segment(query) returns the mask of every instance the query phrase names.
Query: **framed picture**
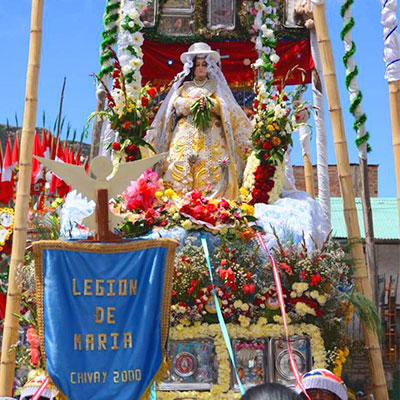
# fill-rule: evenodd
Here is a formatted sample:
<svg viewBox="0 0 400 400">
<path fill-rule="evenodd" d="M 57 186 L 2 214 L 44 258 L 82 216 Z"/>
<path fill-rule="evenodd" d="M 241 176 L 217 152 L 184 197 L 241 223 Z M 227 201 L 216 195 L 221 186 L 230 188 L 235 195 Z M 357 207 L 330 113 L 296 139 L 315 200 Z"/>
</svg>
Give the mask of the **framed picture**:
<svg viewBox="0 0 400 400">
<path fill-rule="evenodd" d="M 170 370 L 166 379 L 159 385 L 158 390 L 166 391 L 167 390 L 209 390 L 217 380 L 217 373 L 218 367 L 215 352 L 215 347 L 212 339 L 201 339 L 195 340 L 176 341 L 172 340 L 169 343 L 169 352 L 171 364 Z"/>
<path fill-rule="evenodd" d="M 207 27 L 212 30 L 222 29 L 225 30 L 235 30 L 235 18 L 236 0 L 208 0 L 208 10 L 207 14 L 208 16 Z"/>
<path fill-rule="evenodd" d="M 245 389 L 267 382 L 266 365 L 268 350 L 268 339 L 234 339 L 232 343 L 235 361 L 239 377 Z M 231 368 L 231 380 L 232 384 L 231 386 L 234 391 L 240 391 L 237 382 L 236 375 L 233 368 Z"/>
</svg>

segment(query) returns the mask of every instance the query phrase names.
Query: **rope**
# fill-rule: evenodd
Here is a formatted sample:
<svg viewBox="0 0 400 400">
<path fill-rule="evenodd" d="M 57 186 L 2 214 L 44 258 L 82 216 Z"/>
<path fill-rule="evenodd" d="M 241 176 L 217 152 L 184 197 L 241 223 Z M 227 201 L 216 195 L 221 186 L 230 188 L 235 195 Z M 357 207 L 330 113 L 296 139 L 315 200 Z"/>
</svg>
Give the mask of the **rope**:
<svg viewBox="0 0 400 400">
<path fill-rule="evenodd" d="M 370 145 L 368 144 L 369 134 L 366 130 L 365 125 L 367 118 L 361 107 L 362 95 L 358 85 L 357 78 L 359 71 L 357 66 L 354 61 L 354 55 L 356 51 L 356 46 L 352 38 L 351 32 L 355 24 L 355 20 L 351 14 L 351 7 L 355 0 L 344 0 L 340 13 L 343 20 L 343 27 L 340 33 L 340 36 L 345 46 L 345 53 L 343 57 L 343 62 L 346 68 L 345 84 L 350 96 L 350 104 L 349 111 L 354 116 L 355 120 L 353 127 L 357 134 L 355 142 L 359 150 L 359 156 L 363 159 L 367 159 L 367 154 L 371 149 Z"/>
</svg>

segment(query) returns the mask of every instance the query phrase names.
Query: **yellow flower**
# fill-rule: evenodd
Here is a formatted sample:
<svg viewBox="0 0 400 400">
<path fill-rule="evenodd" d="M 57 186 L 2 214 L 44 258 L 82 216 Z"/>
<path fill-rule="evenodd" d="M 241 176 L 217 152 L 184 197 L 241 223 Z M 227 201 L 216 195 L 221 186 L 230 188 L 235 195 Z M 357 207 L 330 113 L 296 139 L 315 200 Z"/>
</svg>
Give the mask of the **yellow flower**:
<svg viewBox="0 0 400 400">
<path fill-rule="evenodd" d="M 269 131 L 272 131 L 270 132 L 274 131 L 275 128 L 274 127 L 272 124 L 269 124 L 267 127 Z"/>
<path fill-rule="evenodd" d="M 253 216 L 254 214 L 254 206 L 245 203 L 243 204 L 242 204 L 240 208 L 241 208 L 246 215 L 250 215 Z"/>
<path fill-rule="evenodd" d="M 163 192 L 159 191 L 156 191 L 155 193 L 155 197 L 158 199 L 162 197 L 163 196 Z"/>
<path fill-rule="evenodd" d="M 279 126 L 275 121 L 273 125 L 276 130 L 279 130 L 281 128 Z"/>
<path fill-rule="evenodd" d="M 169 199 L 173 199 L 177 197 L 177 195 L 174 191 L 174 190 L 170 188 L 165 191 L 165 194 Z"/>
<path fill-rule="evenodd" d="M 243 187 L 241 187 L 240 190 L 240 192 L 243 197 L 247 197 L 249 194 L 248 190 Z"/>
<path fill-rule="evenodd" d="M 182 227 L 187 230 L 190 230 L 193 226 L 192 222 L 190 220 L 186 220 L 182 222 Z"/>
</svg>

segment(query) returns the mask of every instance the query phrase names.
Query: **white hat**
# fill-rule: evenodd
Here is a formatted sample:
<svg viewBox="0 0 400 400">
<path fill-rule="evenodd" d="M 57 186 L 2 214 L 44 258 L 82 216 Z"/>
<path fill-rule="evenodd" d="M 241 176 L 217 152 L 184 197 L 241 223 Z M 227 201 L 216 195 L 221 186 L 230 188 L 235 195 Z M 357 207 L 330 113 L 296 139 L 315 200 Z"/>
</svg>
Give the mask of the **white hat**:
<svg viewBox="0 0 400 400">
<path fill-rule="evenodd" d="M 324 369 L 316 369 L 305 373 L 302 377 L 302 382 L 305 389 L 324 389 L 329 391 L 335 394 L 342 400 L 348 400 L 347 389 L 342 379 L 336 376 L 328 370 Z M 295 390 L 298 394 L 302 392 L 300 387 L 296 385 Z"/>
<path fill-rule="evenodd" d="M 188 60 L 190 56 L 202 55 L 204 56 L 209 55 L 213 58 L 216 63 L 220 61 L 220 56 L 218 52 L 211 50 L 211 47 L 207 44 L 202 42 L 199 42 L 192 44 L 189 48 L 187 52 L 182 53 L 180 57 L 182 63 L 184 63 Z"/>
</svg>

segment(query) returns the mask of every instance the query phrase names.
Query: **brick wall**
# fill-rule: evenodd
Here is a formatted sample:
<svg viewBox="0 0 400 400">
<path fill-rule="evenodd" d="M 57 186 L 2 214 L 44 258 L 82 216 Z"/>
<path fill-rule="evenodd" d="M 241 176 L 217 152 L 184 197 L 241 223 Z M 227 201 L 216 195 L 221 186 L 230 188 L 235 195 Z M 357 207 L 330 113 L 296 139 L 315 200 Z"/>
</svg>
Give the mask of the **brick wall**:
<svg viewBox="0 0 400 400">
<path fill-rule="evenodd" d="M 336 165 L 329 165 L 328 169 L 330 184 L 330 193 L 331 197 L 341 197 L 340 189 Z M 370 195 L 372 197 L 378 197 L 378 165 L 368 165 L 368 175 Z M 358 164 L 351 164 L 352 179 L 356 197 L 361 197 L 361 178 Z M 303 166 L 293 166 L 294 175 L 297 189 L 305 191 L 305 185 L 304 170 Z M 317 167 L 313 165 L 314 179 L 314 185 L 317 197 L 318 194 Z"/>
</svg>

